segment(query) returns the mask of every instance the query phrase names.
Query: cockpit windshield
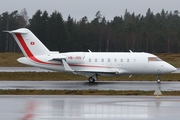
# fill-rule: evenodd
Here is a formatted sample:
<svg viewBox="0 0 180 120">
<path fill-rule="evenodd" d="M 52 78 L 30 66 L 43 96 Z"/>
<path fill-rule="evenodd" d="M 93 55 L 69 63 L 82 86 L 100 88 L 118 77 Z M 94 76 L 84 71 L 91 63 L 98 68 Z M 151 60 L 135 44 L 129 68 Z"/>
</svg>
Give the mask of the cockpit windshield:
<svg viewBox="0 0 180 120">
<path fill-rule="evenodd" d="M 148 62 L 153 61 L 162 61 L 160 58 L 156 57 L 148 57 Z"/>
</svg>

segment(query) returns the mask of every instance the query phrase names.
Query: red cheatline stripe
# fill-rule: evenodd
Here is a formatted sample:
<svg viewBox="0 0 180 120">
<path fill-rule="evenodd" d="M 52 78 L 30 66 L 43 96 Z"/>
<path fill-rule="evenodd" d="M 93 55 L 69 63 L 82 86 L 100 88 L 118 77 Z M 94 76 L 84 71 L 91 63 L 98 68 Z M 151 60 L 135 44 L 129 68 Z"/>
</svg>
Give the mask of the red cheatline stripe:
<svg viewBox="0 0 180 120">
<path fill-rule="evenodd" d="M 60 65 L 62 64 L 49 63 L 41 61 L 34 57 L 34 56 L 28 48 L 24 40 L 21 35 L 22 34 L 16 33 L 15 34 L 19 41 L 26 53 L 29 58 L 34 61 L 39 63 L 53 65 Z"/>
</svg>

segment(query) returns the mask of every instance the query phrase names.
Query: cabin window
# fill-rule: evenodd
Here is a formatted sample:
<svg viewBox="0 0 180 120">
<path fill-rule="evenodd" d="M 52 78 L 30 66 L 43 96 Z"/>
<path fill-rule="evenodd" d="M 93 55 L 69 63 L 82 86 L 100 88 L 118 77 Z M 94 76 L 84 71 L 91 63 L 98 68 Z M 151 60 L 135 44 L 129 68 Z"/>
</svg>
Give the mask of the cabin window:
<svg viewBox="0 0 180 120">
<path fill-rule="evenodd" d="M 127 62 L 129 62 L 129 59 L 127 59 Z"/>
<path fill-rule="evenodd" d="M 110 58 L 109 57 L 108 62 L 110 62 Z"/>
<path fill-rule="evenodd" d="M 100 60 L 103 62 L 104 62 L 104 59 Z"/>
<path fill-rule="evenodd" d="M 90 57 L 89 62 L 91 62 L 91 58 Z"/>
<path fill-rule="evenodd" d="M 117 62 L 117 59 L 114 59 L 114 62 Z"/>
<path fill-rule="evenodd" d="M 97 62 L 97 58 L 96 57 L 95 62 Z"/>
<path fill-rule="evenodd" d="M 121 59 L 121 62 L 123 62 L 123 59 Z"/>
<path fill-rule="evenodd" d="M 162 61 L 160 58 L 156 57 L 148 57 L 148 61 Z"/>
</svg>

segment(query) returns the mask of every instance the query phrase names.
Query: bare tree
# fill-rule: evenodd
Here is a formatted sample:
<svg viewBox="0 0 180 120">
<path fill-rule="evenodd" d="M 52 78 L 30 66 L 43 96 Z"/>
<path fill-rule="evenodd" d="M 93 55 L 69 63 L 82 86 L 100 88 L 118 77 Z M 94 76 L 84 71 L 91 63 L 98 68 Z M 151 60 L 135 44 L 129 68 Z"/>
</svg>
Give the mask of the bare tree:
<svg viewBox="0 0 180 120">
<path fill-rule="evenodd" d="M 25 8 L 21 10 L 19 18 L 18 17 L 20 27 L 26 27 L 29 22 L 29 17 L 28 17 L 26 9 Z"/>
</svg>

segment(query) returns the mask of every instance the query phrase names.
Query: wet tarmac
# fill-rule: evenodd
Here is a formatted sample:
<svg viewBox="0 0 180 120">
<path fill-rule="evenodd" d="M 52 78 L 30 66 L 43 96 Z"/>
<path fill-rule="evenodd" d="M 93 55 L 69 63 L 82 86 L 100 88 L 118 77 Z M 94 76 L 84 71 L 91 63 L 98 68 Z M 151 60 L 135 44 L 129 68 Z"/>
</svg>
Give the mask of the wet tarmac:
<svg viewBox="0 0 180 120">
<path fill-rule="evenodd" d="M 180 108 L 180 97 L 176 96 L 162 96 L 158 99 L 154 96 L 68 96 L 70 95 L 65 96 L 61 95 L 57 96 L 49 95 L 51 96 L 13 96 L 6 95 L 4 96 L 0 96 L 0 119 L 3 120 L 82 120 L 86 119 L 91 120 L 121 120 L 162 120 L 179 120 L 180 116 L 179 112 Z"/>
<path fill-rule="evenodd" d="M 161 81 L 161 83 L 160 84 L 155 81 L 97 81 L 94 83 L 90 83 L 87 81 L 0 81 L 0 89 L 34 89 L 41 90 L 39 89 L 52 90 L 139 90 L 148 91 L 155 90 L 158 88 L 163 91 L 180 91 L 180 82 Z"/>
</svg>

